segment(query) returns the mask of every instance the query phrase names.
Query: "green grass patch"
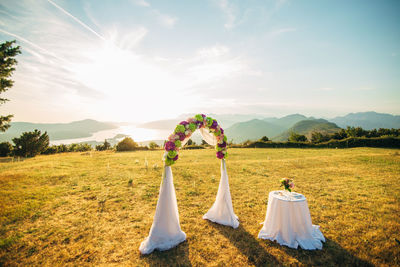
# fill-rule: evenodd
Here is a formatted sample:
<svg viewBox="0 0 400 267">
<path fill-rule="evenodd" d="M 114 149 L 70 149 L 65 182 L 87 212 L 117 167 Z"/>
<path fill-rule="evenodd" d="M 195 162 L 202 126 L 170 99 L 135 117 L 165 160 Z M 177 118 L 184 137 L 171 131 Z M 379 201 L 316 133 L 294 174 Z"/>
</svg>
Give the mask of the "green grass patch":
<svg viewBox="0 0 400 267">
<path fill-rule="evenodd" d="M 18 162 L 0 162 L 0 265 L 120 265 L 147 266 L 162 265 L 263 266 L 267 265 L 296 266 L 339 266 L 372 265 L 395 266 L 400 264 L 400 245 L 396 240 L 400 240 L 400 150 L 372 148 L 332 149 L 300 149 L 294 148 L 268 149 L 230 149 L 227 166 L 234 209 L 240 220 L 240 227 L 236 229 L 215 224 L 202 219 L 202 215 L 211 207 L 217 193 L 220 174 L 220 161 L 215 158 L 215 151 L 211 149 L 181 151 L 179 161 L 172 167 L 182 229 L 186 232 L 188 240 L 177 247 L 165 252 L 155 252 L 147 256 L 141 256 L 138 250 L 141 241 L 147 236 L 151 226 L 157 201 L 162 172 L 161 151 L 141 151 L 121 153 L 94 152 L 89 156 L 79 153 L 68 153 L 37 157 Z M 296 191 L 304 194 L 307 198 L 313 223 L 319 225 L 327 240 L 322 251 L 294 250 L 257 237 L 265 216 L 269 191 L 280 189 L 279 180 L 282 176 L 295 179 Z M 143 164 L 147 159 L 148 167 Z"/>
</svg>

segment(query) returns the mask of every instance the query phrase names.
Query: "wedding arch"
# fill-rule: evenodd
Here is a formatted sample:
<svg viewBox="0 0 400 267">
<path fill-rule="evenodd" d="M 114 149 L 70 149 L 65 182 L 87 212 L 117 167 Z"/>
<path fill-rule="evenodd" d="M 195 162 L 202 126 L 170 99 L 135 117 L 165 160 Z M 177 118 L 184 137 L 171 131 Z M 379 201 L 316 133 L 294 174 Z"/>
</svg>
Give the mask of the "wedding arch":
<svg viewBox="0 0 400 267">
<path fill-rule="evenodd" d="M 176 127 L 174 131 L 169 137 L 165 144 L 164 162 L 164 166 L 156 210 L 151 228 L 148 236 L 141 244 L 139 249 L 142 254 L 148 254 L 152 252 L 156 249 L 161 250 L 167 250 L 186 240 L 186 234 L 180 229 L 179 216 L 171 166 L 177 162 L 179 155 L 179 150 L 184 146 L 195 131 L 199 130 L 202 137 L 208 144 L 215 146 L 217 159 L 221 159 L 221 177 L 215 202 L 203 218 L 217 223 L 235 228 L 239 227 L 239 221 L 233 210 L 225 159 L 228 155 L 227 150 L 227 138 L 224 134 L 224 130 L 219 126 L 217 121 L 203 114 L 199 114 L 195 116 L 179 123 Z"/>
</svg>

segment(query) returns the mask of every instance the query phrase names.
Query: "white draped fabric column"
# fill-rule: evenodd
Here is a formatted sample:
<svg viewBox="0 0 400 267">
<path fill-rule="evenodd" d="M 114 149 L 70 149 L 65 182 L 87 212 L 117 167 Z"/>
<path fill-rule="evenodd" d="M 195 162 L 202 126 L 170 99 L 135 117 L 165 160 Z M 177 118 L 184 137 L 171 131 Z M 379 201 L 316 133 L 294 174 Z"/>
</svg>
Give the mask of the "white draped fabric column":
<svg viewBox="0 0 400 267">
<path fill-rule="evenodd" d="M 214 203 L 210 209 L 203 217 L 203 219 L 207 219 L 214 222 L 224 225 L 230 226 L 236 229 L 239 225 L 238 217 L 234 214 L 232 203 L 227 172 L 226 167 L 225 161 L 223 158 L 221 161 L 221 178 L 216 199 Z"/>
<path fill-rule="evenodd" d="M 139 249 L 142 254 L 149 254 L 155 249 L 162 251 L 167 250 L 186 240 L 186 234 L 180 229 L 179 216 L 175 191 L 173 183 L 173 178 L 172 171 L 170 166 L 165 166 L 163 176 L 162 183 L 160 187 L 159 197 L 153 222 L 149 235 L 141 244 Z"/>
</svg>

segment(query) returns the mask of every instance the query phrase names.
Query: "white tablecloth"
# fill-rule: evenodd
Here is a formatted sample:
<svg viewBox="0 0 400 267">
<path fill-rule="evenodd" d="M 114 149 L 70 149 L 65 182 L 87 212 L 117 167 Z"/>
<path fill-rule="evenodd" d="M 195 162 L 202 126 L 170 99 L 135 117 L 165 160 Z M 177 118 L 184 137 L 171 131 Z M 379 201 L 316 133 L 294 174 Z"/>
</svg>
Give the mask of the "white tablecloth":
<svg viewBox="0 0 400 267">
<path fill-rule="evenodd" d="M 310 250 L 317 249 L 322 249 L 322 243 L 325 239 L 318 226 L 312 224 L 311 218 L 306 199 L 302 194 L 292 192 L 292 197 L 288 197 L 281 191 L 271 191 L 269 194 L 268 204 L 266 216 L 263 227 L 259 233 L 258 237 L 263 239 L 276 240 L 279 244 L 289 246 L 287 247 L 296 248 L 300 245 L 301 248 Z"/>
</svg>

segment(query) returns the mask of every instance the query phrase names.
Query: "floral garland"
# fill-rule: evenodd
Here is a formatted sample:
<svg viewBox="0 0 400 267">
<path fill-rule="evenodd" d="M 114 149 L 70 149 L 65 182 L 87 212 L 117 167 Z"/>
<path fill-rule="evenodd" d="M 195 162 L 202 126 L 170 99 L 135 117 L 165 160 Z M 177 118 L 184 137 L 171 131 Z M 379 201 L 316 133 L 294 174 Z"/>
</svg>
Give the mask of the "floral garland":
<svg viewBox="0 0 400 267">
<path fill-rule="evenodd" d="M 193 118 L 189 118 L 185 121 L 180 122 L 176 127 L 173 134 L 171 134 L 165 144 L 165 149 L 166 153 L 164 155 L 165 164 L 169 166 L 173 165 L 179 158 L 178 152 L 182 145 L 182 141 L 189 138 L 197 129 L 204 128 L 208 128 L 210 132 L 214 134 L 218 142 L 215 148 L 217 152 L 216 153 L 217 158 L 222 159 L 226 158 L 228 156 L 227 149 L 227 138 L 224 134 L 224 130 L 218 125 L 217 121 L 211 118 L 212 117 L 207 117 L 203 114 L 196 114 Z"/>
</svg>

